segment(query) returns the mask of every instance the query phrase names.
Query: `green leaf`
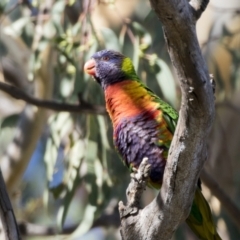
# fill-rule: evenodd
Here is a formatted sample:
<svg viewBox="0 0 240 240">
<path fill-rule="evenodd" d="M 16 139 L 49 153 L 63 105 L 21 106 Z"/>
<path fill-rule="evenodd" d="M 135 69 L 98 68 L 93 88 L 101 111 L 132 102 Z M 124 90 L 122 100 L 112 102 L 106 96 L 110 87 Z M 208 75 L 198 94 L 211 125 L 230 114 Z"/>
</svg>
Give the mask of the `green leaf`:
<svg viewBox="0 0 240 240">
<path fill-rule="evenodd" d="M 139 65 L 139 37 L 137 36 L 135 36 L 135 39 L 133 53 L 133 59 L 132 59 L 136 72 L 138 71 Z"/>
<path fill-rule="evenodd" d="M 9 128 L 16 127 L 19 117 L 19 114 L 12 114 L 14 115 L 10 115 L 4 118 L 1 123 L 0 125 L 1 131 L 4 128 Z"/>
<path fill-rule="evenodd" d="M 54 25 L 51 21 L 47 21 L 43 26 L 43 36 L 48 39 L 52 39 L 56 34 L 56 29 Z"/>
<path fill-rule="evenodd" d="M 14 135 L 17 124 L 19 117 L 19 115 L 18 114 L 14 114 L 9 116 L 8 116 L 3 119 L 0 125 L 0 152 L 2 152 L 3 153 L 6 149 L 8 145 L 11 141 Z"/>
<path fill-rule="evenodd" d="M 53 176 L 55 163 L 57 158 L 58 150 L 58 149 L 54 142 L 52 138 L 48 138 L 46 145 L 46 148 L 44 156 L 44 162 L 46 166 L 47 178 L 48 181 L 51 181 Z"/>
<path fill-rule="evenodd" d="M 7 34 L 15 37 L 16 36 L 20 36 L 22 33 L 25 26 L 29 24 L 30 18 L 28 17 L 23 17 L 25 18 L 20 18 L 20 19 L 15 21 L 10 25 L 4 28 L 4 32 Z"/>
<path fill-rule="evenodd" d="M 74 87 L 74 83 L 73 79 L 69 76 L 67 76 L 69 77 L 65 76 L 60 83 L 60 87 L 61 95 L 65 98 L 69 97 L 70 96 L 72 92 Z"/>
<path fill-rule="evenodd" d="M 94 41 L 92 45 L 90 47 L 85 55 L 84 60 L 85 62 L 88 61 L 97 50 L 98 46 L 98 42 L 96 41 Z M 83 79 L 85 82 L 89 80 L 89 78 L 90 78 L 88 74 L 84 73 L 84 79 Z M 79 84 L 77 85 L 80 85 L 81 84 L 80 81 L 76 82 L 75 85 Z"/>
<path fill-rule="evenodd" d="M 71 189 L 68 189 L 68 193 L 67 191 L 65 198 L 64 196 L 64 201 L 63 205 L 59 208 L 57 216 L 57 225 L 59 229 L 62 229 L 64 223 L 66 218 L 69 207 L 71 203 L 76 190 L 79 185 L 81 181 L 79 178 L 77 173 L 76 172 L 76 176 L 74 180 L 73 185 Z"/>
<path fill-rule="evenodd" d="M 86 160 L 88 164 L 88 172 L 91 173 L 95 173 L 94 166 L 94 161 L 96 160 L 97 156 L 97 152 L 98 148 L 96 147 L 98 147 L 96 142 L 89 140 L 87 146 L 88 151 L 86 151 L 85 156 Z"/>
<path fill-rule="evenodd" d="M 120 44 L 118 38 L 115 33 L 115 32 L 108 28 L 102 28 L 101 31 L 102 35 L 104 39 L 105 47 L 106 49 L 110 49 L 112 50 L 119 51 L 120 53 L 121 49 Z"/>
<path fill-rule="evenodd" d="M 71 235 L 71 239 L 76 239 L 80 236 L 87 232 L 91 227 L 93 223 L 96 210 L 97 210 L 96 206 L 94 206 L 90 204 L 89 203 L 86 207 L 84 214 L 83 219 L 77 228 Z"/>
<path fill-rule="evenodd" d="M 69 154 L 69 162 L 71 167 L 75 168 L 79 168 L 80 165 L 85 154 L 86 148 L 85 140 L 83 139 L 79 139 L 75 141 L 74 141 L 73 145 Z"/>
<path fill-rule="evenodd" d="M 225 36 L 232 36 L 233 34 L 228 28 L 226 24 L 223 24 L 222 27 L 222 35 Z"/>
<path fill-rule="evenodd" d="M 140 38 L 140 42 L 139 46 L 141 50 L 146 50 L 152 43 L 152 38 L 150 34 L 142 25 L 137 22 L 133 22 L 132 25 L 134 29 L 134 31 Z"/>
<path fill-rule="evenodd" d="M 103 116 L 98 115 L 97 118 L 99 126 L 99 129 L 101 136 L 102 143 L 105 149 L 110 149 L 110 147 L 107 135 L 107 127 L 105 121 L 105 117 Z"/>
<path fill-rule="evenodd" d="M 156 65 L 160 67 L 160 70 L 157 74 L 156 72 L 156 77 L 159 85 L 161 89 L 165 99 L 172 105 L 175 106 L 176 104 L 176 99 L 177 99 L 176 95 L 175 82 L 171 72 L 168 66 L 163 60 L 159 59 L 157 59 L 155 63 Z"/>
</svg>

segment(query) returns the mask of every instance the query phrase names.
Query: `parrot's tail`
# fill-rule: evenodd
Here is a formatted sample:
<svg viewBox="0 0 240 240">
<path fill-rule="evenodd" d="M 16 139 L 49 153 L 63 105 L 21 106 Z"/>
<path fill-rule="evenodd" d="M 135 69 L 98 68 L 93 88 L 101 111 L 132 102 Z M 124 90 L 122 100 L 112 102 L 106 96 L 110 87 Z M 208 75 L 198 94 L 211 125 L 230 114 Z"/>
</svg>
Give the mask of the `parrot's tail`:
<svg viewBox="0 0 240 240">
<path fill-rule="evenodd" d="M 205 240 L 221 240 L 221 237 L 218 235 L 215 224 L 214 225 L 213 219 L 210 208 L 201 191 L 199 187 L 197 187 L 194 198 L 190 214 L 187 219 L 186 221 L 189 226 L 192 230 L 200 239 Z"/>
</svg>

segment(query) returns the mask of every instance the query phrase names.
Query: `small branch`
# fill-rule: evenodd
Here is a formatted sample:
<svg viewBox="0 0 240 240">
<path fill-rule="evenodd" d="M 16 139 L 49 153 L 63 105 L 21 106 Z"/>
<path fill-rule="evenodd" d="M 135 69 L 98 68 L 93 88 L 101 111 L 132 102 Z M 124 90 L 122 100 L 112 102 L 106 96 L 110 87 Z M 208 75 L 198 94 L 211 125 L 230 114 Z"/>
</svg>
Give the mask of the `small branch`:
<svg viewBox="0 0 240 240">
<path fill-rule="evenodd" d="M 78 105 L 62 103 L 50 100 L 41 100 L 30 95 L 24 92 L 18 88 L 8 84 L 1 82 L 0 83 L 0 90 L 1 90 L 7 93 L 14 98 L 17 99 L 23 100 L 28 103 L 34 105 L 38 107 L 50 109 L 56 111 L 79 112 L 78 113 L 94 114 L 105 115 L 106 113 L 105 107 L 101 106 L 97 106 L 89 104 L 90 103 L 83 102 Z"/>
<path fill-rule="evenodd" d="M 139 213 L 140 203 L 140 199 L 144 190 L 145 190 L 147 184 L 147 180 L 149 177 L 151 164 L 148 164 L 148 158 L 144 158 L 141 163 L 138 169 L 133 169 L 134 172 L 131 175 L 131 181 L 127 189 L 126 196 L 127 194 L 127 206 L 124 206 L 123 202 L 121 200 L 119 203 L 119 210 L 122 227 L 120 231 L 121 233 L 122 239 L 129 239 L 129 230 L 133 228 L 134 228 L 134 224 L 137 224 L 137 220 L 138 218 L 136 214 Z M 128 226 L 130 222 L 131 222 L 131 226 Z"/>
<path fill-rule="evenodd" d="M 1 220 L 5 234 L 5 239 L 8 240 L 16 240 L 21 239 L 20 233 L 18 228 L 14 213 L 12 207 L 6 188 L 2 174 L 2 172 L 0 169 L 0 214 Z"/>
<path fill-rule="evenodd" d="M 240 229 L 240 217 L 239 219 L 240 214 L 240 210 L 228 195 L 226 195 L 226 194 L 216 181 L 204 170 L 201 173 L 201 178 L 205 185 L 210 189 L 213 194 L 213 195 L 217 197 L 221 203 L 223 207 L 229 214 L 229 215 L 239 229 Z"/>
<path fill-rule="evenodd" d="M 139 208 L 140 206 L 140 200 L 142 193 L 145 189 L 150 172 L 150 168 L 151 166 L 152 165 L 148 164 L 148 158 L 144 158 L 141 163 L 138 169 L 133 168 L 133 173 L 131 173 L 131 181 L 127 189 L 126 196 L 127 194 L 127 206 L 130 207 L 135 207 Z"/>
<path fill-rule="evenodd" d="M 205 10 L 209 2 L 209 0 L 191 0 L 189 3 L 192 8 L 195 18 L 195 20 L 198 20 L 201 16 L 202 14 Z"/>
<path fill-rule="evenodd" d="M 150 168 L 151 166 L 152 165 L 148 164 L 148 158 L 144 158 L 141 163 L 138 169 L 133 168 L 133 173 L 131 173 L 131 181 L 127 189 L 127 196 L 128 206 L 133 207 L 140 207 L 140 199 L 142 194 L 145 189 L 150 172 Z"/>
</svg>

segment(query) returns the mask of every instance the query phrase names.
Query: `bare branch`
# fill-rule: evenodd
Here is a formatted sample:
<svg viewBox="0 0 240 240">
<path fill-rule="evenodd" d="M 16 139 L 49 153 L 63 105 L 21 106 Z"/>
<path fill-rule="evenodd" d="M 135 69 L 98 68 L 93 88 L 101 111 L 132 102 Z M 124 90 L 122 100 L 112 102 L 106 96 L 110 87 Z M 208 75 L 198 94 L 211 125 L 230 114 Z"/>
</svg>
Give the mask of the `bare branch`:
<svg viewBox="0 0 240 240">
<path fill-rule="evenodd" d="M 148 159 L 146 158 L 144 158 L 141 163 L 138 169 L 133 168 L 135 169 L 132 170 L 135 172 L 131 173 L 131 181 L 127 189 L 127 207 L 131 207 L 129 208 L 135 207 L 139 208 L 140 206 L 140 200 L 142 193 L 145 189 L 150 172 L 150 168 L 151 166 L 152 165 L 148 164 Z M 123 206 L 121 202 L 120 204 L 121 206 L 121 210 L 123 210 Z M 122 213 L 122 217 L 124 217 L 123 211 Z"/>
<path fill-rule="evenodd" d="M 144 158 L 141 163 L 138 169 L 133 169 L 134 172 L 131 175 L 131 181 L 128 187 L 127 192 L 127 206 L 124 206 L 123 201 L 119 202 L 119 211 L 122 224 L 122 228 L 120 231 L 123 239 L 129 239 L 129 231 L 130 233 L 133 227 L 133 230 L 135 226 L 134 224 L 130 225 L 124 225 L 129 223 L 128 221 L 124 221 L 124 218 L 129 218 L 130 215 L 134 221 L 131 222 L 134 223 L 138 217 L 137 213 L 139 212 L 140 204 L 140 199 L 142 194 L 146 187 L 147 181 L 149 177 L 151 164 L 148 164 L 148 159 Z"/>
<path fill-rule="evenodd" d="M 81 103 L 78 105 L 71 104 L 61 103 L 51 100 L 41 100 L 30 95 L 24 92 L 18 88 L 14 86 L 1 82 L 0 83 L 0 89 L 7 93 L 14 98 L 23 100 L 28 103 L 34 105 L 38 107 L 50 109 L 56 111 L 61 111 L 76 112 L 80 113 L 80 112 L 88 114 L 94 114 L 105 115 L 106 113 L 105 107 L 101 106 L 96 106 L 85 102 Z"/>
</svg>

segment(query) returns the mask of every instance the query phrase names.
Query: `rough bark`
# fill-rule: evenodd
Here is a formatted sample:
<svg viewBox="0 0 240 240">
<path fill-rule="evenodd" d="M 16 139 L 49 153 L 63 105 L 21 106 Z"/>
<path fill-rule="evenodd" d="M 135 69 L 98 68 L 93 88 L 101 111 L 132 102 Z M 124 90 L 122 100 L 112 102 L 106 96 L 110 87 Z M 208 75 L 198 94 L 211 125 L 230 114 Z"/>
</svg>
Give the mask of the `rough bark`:
<svg viewBox="0 0 240 240">
<path fill-rule="evenodd" d="M 207 156 L 206 141 L 213 122 L 214 114 L 214 99 L 213 92 L 208 71 L 197 40 L 195 26 L 196 21 L 207 6 L 208 1 L 192 1 L 188 2 L 185 0 L 150 0 L 152 7 L 162 23 L 164 33 L 172 63 L 179 79 L 182 93 L 182 101 L 179 119 L 175 134 L 170 149 L 168 159 L 165 170 L 162 187 L 157 197 L 147 206 L 144 209 L 131 212 L 128 203 L 126 208 L 120 204 L 120 214 L 124 211 L 130 213 L 121 215 L 121 223 L 122 227 L 121 232 L 123 239 L 159 239 L 163 240 L 172 238 L 173 233 L 181 222 L 185 221 L 189 213 L 198 179 Z"/>
</svg>

